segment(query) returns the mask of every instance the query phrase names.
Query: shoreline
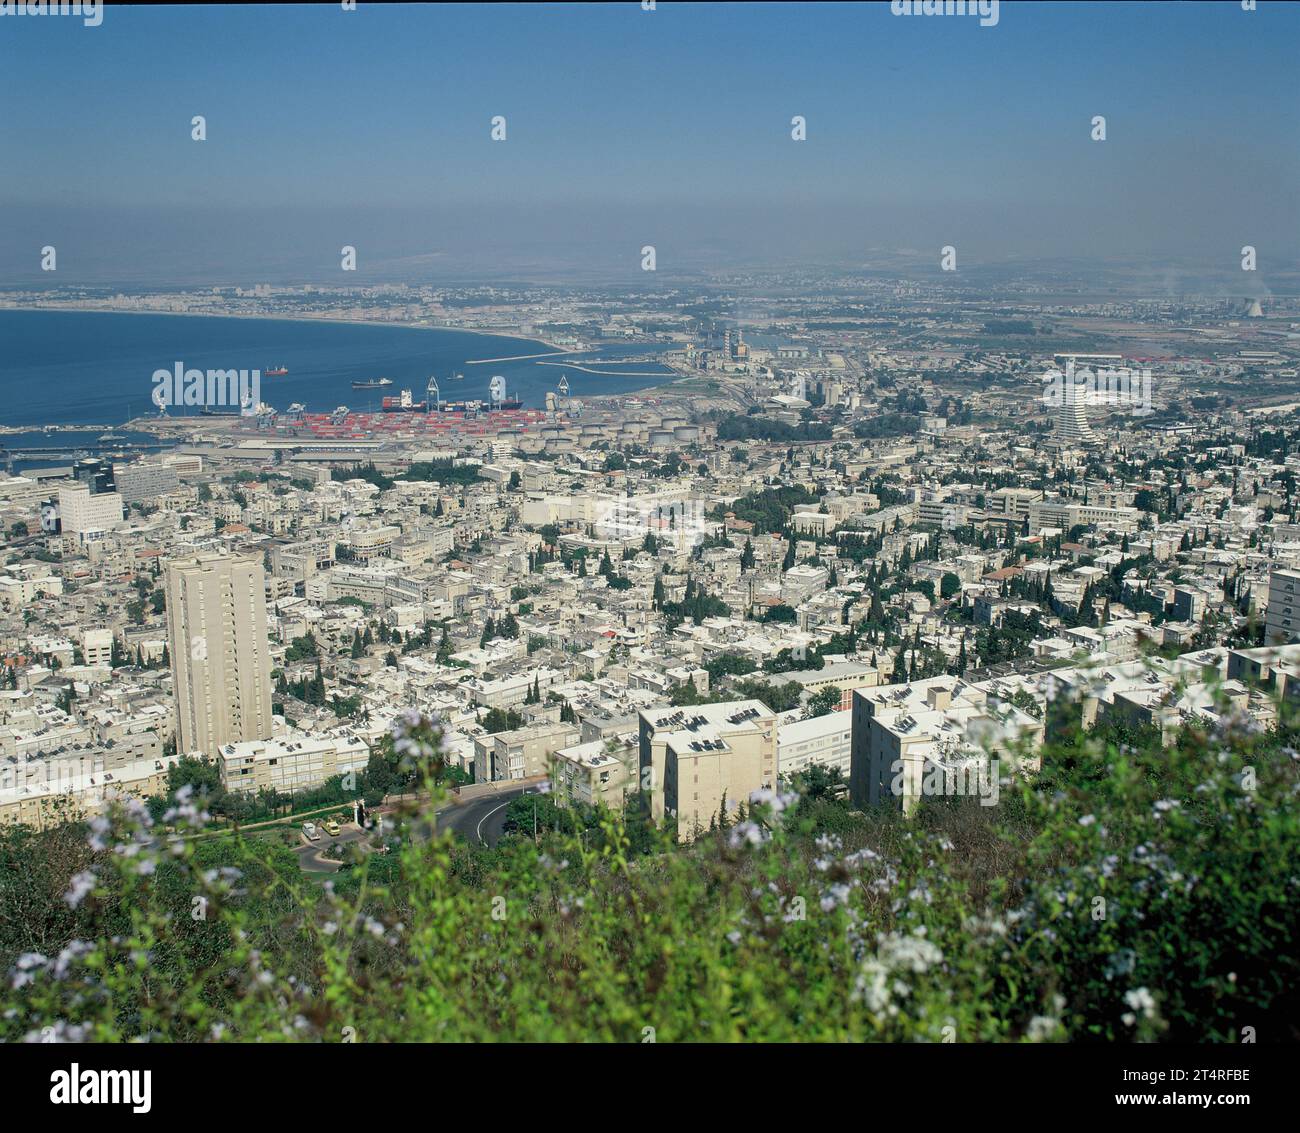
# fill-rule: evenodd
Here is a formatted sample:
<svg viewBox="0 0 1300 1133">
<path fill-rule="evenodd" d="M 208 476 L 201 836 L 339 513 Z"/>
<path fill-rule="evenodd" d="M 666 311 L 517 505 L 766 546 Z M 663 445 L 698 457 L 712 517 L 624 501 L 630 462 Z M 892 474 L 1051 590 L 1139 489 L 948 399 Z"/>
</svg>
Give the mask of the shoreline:
<svg viewBox="0 0 1300 1133">
<path fill-rule="evenodd" d="M 453 326 L 441 326 L 389 320 L 353 319 L 325 316 L 278 314 L 221 313 L 202 311 L 170 311 L 136 310 L 79 306 L 58 306 L 0 305 L 0 314 L 6 311 L 170 316 L 175 317 L 244 319 L 258 321 L 281 321 L 299 323 L 322 323 L 351 326 L 369 326 L 475 334 L 487 337 L 503 337 L 542 345 L 557 353 L 574 353 L 556 343 L 510 331 L 501 331 Z"/>
<path fill-rule="evenodd" d="M 352 319 L 326 316 L 256 313 L 221 313 L 202 311 L 164 311 L 107 309 L 85 305 L 63 306 L 0 305 L 0 312 L 101 314 L 114 315 L 153 315 L 183 318 L 236 319 L 293 323 L 321 323 L 346 326 L 371 326 L 385 328 L 457 332 L 485 337 L 500 337 L 547 347 L 547 353 L 499 359 L 479 359 L 475 363 L 518 360 L 529 357 L 545 358 L 592 352 L 566 348 L 544 339 L 526 336 L 517 332 L 431 325 L 390 320 Z M 618 399 L 633 395 L 658 398 L 674 396 L 673 385 L 691 377 L 672 371 L 666 374 L 618 374 L 587 369 L 580 365 L 574 368 L 598 377 L 615 378 L 657 377 L 662 381 L 627 392 L 612 391 L 599 394 L 573 394 L 574 399 L 596 402 Z M 159 429 L 159 417 L 148 416 L 133 418 L 115 428 L 128 428 L 156 437 L 170 435 L 186 417 L 164 419 L 169 424 Z M 0 426 L 0 435 L 11 435 L 16 432 L 40 431 L 48 427 L 64 430 L 90 429 L 94 426 L 65 423 L 44 422 L 29 424 Z M 195 424 L 205 421 L 210 425 L 213 419 L 198 419 Z M 537 364 L 566 365 L 562 361 Z M 605 365 L 619 365 L 618 360 L 612 360 Z"/>
</svg>

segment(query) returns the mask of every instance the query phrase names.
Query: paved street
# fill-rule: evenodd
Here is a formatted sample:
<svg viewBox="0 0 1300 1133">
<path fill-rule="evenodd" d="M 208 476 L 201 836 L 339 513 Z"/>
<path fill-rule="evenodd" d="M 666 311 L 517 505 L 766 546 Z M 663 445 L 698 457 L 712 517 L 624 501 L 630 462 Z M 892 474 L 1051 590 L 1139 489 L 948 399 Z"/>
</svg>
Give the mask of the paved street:
<svg viewBox="0 0 1300 1133">
<path fill-rule="evenodd" d="M 506 808 L 512 800 L 527 792 L 537 790 L 538 783 L 532 781 L 517 786 L 485 785 L 476 789 L 482 793 L 477 797 L 449 803 L 438 810 L 438 828 L 449 830 L 471 844 L 495 845 L 503 833 Z M 301 834 L 301 823 L 298 827 L 301 844 L 293 849 L 304 872 L 327 873 L 337 872 L 346 845 L 367 840 L 369 833 L 347 822 L 336 837 L 331 837 L 317 824 L 321 837 L 317 841 L 307 842 Z"/>
<path fill-rule="evenodd" d="M 495 845 L 502 835 L 506 808 L 509 803 L 536 786 L 526 785 L 517 787 L 505 787 L 471 801 L 455 806 L 445 807 L 439 811 L 439 824 L 441 828 L 448 829 L 472 844 Z"/>
<path fill-rule="evenodd" d="M 331 837 L 318 825 L 321 835 L 319 841 L 307 842 L 304 838 L 299 846 L 295 847 L 300 867 L 307 872 L 329 873 L 337 871 L 344 848 L 347 844 L 364 841 L 368 837 L 368 833 L 351 823 L 342 826 L 339 836 Z M 301 824 L 298 828 L 301 837 Z"/>
</svg>

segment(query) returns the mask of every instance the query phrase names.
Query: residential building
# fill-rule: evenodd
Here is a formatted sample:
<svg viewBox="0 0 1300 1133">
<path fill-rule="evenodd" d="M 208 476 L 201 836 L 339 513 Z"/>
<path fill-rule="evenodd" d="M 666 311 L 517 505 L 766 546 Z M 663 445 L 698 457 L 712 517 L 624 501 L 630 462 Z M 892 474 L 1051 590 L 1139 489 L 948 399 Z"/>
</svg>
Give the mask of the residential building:
<svg viewBox="0 0 1300 1133">
<path fill-rule="evenodd" d="M 178 714 L 180 752 L 212 755 L 228 744 L 272 738 L 271 670 L 263 566 L 259 558 L 207 553 L 169 564 L 166 571 L 166 596 L 170 659 Z"/>
</svg>

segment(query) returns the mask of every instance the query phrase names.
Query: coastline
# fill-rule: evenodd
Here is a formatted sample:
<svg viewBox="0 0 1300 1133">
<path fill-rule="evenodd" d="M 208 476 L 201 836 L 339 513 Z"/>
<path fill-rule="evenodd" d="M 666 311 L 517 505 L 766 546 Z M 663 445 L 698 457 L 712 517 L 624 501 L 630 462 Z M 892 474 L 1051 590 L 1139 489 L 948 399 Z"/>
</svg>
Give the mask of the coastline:
<svg viewBox="0 0 1300 1133">
<path fill-rule="evenodd" d="M 175 311 L 129 310 L 84 306 L 40 306 L 0 304 L 0 313 L 7 311 L 170 316 L 174 317 L 243 319 L 259 321 L 281 321 L 299 323 L 322 323 L 351 326 L 370 326 L 422 330 L 456 332 L 514 339 L 520 341 L 540 344 L 556 352 L 573 353 L 558 344 L 540 338 L 526 336 L 517 332 L 453 326 L 439 326 L 401 321 L 312 316 L 313 315 L 229 313 L 201 311 Z"/>
<path fill-rule="evenodd" d="M 225 313 L 202 311 L 123 310 L 78 304 L 65 306 L 0 304 L 0 316 L 6 311 L 26 313 L 60 313 L 126 315 L 154 315 L 210 319 L 240 319 L 254 321 L 279 321 L 298 324 L 319 323 L 353 327 L 366 326 L 394 329 L 457 331 L 465 334 L 504 338 L 547 348 L 547 352 L 500 358 L 467 360 L 466 364 L 518 361 L 527 358 L 552 358 L 598 351 L 578 351 L 544 339 L 526 336 L 514 331 L 432 325 L 394 320 L 357 319 L 299 314 L 257 313 Z M 678 396 L 672 389 L 677 383 L 690 380 L 691 376 L 671 371 L 667 374 L 653 375 L 661 380 L 651 385 L 638 387 L 635 391 L 580 395 L 574 396 L 594 404 L 632 396 L 655 398 Z M 179 422 L 188 418 L 164 419 L 167 423 L 154 416 L 135 417 L 114 427 L 128 428 L 157 437 L 173 433 Z M 51 423 L 5 425 L 0 435 L 40 430 L 49 427 L 74 430 L 88 427 L 83 425 Z M 597 376 L 611 378 L 624 377 L 631 378 L 652 376 L 648 374 L 615 374 L 578 365 L 574 369 Z M 565 363 L 553 361 L 545 364 L 560 366 Z M 208 420 L 205 427 L 213 427 L 214 421 Z M 617 360 L 611 360 L 608 365 L 618 365 Z"/>
</svg>

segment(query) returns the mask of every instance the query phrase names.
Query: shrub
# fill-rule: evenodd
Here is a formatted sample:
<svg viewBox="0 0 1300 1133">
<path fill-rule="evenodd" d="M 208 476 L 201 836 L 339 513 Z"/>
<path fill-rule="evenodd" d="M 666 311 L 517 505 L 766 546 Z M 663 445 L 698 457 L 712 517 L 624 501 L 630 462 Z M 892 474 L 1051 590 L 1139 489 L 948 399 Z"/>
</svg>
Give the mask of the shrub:
<svg viewBox="0 0 1300 1133">
<path fill-rule="evenodd" d="M 9 831 L 0 845 L 1 909 L 8 909 L 18 868 L 39 881 L 53 915 L 0 918 L 0 943 L 10 975 L 0 1038 L 316 1041 L 644 1040 L 652 1030 L 657 1041 L 809 1041 L 1236 1040 L 1251 1026 L 1262 1041 L 1297 1038 L 1298 757 L 1288 723 L 1270 735 L 1186 729 L 1172 747 L 1071 732 L 1045 748 L 1043 774 L 1005 785 L 997 808 L 969 799 L 925 799 L 909 820 L 891 811 L 861 815 L 825 795 L 756 794 L 741 821 L 680 848 L 636 819 L 594 810 L 532 836 L 532 814 L 496 850 L 469 849 L 436 831 L 438 731 L 414 717 L 396 727 L 394 749 L 404 772 L 424 774 L 432 799 L 389 816 L 381 836 L 398 849 L 363 857 L 322 887 L 301 876 L 291 852 L 238 836 L 159 839 L 146 806 L 124 801 L 105 816 L 44 835 Z M 185 786 L 161 820 L 184 831 L 202 826 L 202 796 Z"/>
</svg>

